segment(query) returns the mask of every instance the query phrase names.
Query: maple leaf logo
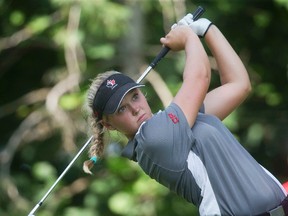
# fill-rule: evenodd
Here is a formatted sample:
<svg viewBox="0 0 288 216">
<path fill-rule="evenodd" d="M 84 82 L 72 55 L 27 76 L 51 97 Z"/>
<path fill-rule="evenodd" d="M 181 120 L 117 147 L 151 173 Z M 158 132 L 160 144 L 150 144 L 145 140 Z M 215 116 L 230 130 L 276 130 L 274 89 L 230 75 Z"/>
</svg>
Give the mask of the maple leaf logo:
<svg viewBox="0 0 288 216">
<path fill-rule="evenodd" d="M 112 80 L 107 80 L 106 87 L 113 89 L 114 88 L 117 86 L 116 82 L 113 78 Z"/>
<path fill-rule="evenodd" d="M 168 115 L 170 119 L 171 119 L 174 124 L 177 124 L 179 121 L 178 117 L 172 113 L 169 113 Z"/>
</svg>

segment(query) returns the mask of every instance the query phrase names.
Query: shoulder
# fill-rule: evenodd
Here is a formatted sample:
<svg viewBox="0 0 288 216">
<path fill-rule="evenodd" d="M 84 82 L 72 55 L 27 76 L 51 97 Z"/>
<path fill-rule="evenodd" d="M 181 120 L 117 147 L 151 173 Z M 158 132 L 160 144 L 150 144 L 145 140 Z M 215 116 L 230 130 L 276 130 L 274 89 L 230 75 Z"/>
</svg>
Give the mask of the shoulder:
<svg viewBox="0 0 288 216">
<path fill-rule="evenodd" d="M 174 103 L 171 103 L 166 109 L 157 113 L 142 126 L 140 131 L 145 138 L 151 141 L 152 141 L 161 137 L 162 136 L 167 136 L 171 130 L 176 130 L 174 129 L 179 128 L 183 129 L 190 130 L 190 128 L 186 119 L 183 112 L 182 111 L 179 106 Z"/>
<path fill-rule="evenodd" d="M 157 163 L 163 161 L 170 160 L 176 162 L 171 157 L 175 157 L 176 160 L 186 155 L 189 151 L 194 140 L 191 129 L 183 113 L 179 107 L 175 104 L 172 104 L 164 110 L 157 113 L 143 125 L 135 137 L 137 140 L 137 148 L 139 152 L 144 153 L 150 157 L 153 161 Z M 168 159 L 167 156 L 171 158 Z"/>
</svg>

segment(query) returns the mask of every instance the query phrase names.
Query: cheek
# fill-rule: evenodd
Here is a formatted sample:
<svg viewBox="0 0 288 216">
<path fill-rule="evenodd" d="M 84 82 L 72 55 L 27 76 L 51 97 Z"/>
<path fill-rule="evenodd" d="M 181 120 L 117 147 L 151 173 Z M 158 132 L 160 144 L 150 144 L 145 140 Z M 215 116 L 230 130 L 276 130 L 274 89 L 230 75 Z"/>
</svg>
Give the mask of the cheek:
<svg viewBox="0 0 288 216">
<path fill-rule="evenodd" d="M 137 132 L 139 126 L 134 122 L 136 121 L 133 121 L 132 117 L 131 117 L 128 115 L 120 119 L 119 120 L 116 124 L 117 124 L 117 130 L 125 134 L 133 134 Z"/>
<path fill-rule="evenodd" d="M 113 119 L 113 124 L 116 129 L 121 130 L 125 130 L 130 127 L 131 123 L 130 120 L 129 115 L 124 115 Z"/>
</svg>

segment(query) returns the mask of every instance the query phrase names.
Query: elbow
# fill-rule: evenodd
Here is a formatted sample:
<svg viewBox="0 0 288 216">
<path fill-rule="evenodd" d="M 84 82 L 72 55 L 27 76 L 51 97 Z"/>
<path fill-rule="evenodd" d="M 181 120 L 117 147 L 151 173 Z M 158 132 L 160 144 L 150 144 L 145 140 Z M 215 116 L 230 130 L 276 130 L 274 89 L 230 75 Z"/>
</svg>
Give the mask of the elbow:
<svg viewBox="0 0 288 216">
<path fill-rule="evenodd" d="M 208 89 L 210 84 L 211 74 L 211 69 L 209 64 L 201 64 L 199 63 L 193 67 L 192 66 L 193 70 L 185 70 L 184 74 L 183 75 L 183 80 L 191 80 L 188 82 L 192 83 L 197 82 L 201 83 L 202 86 L 207 88 Z"/>
<path fill-rule="evenodd" d="M 249 95 L 252 91 L 252 86 L 250 82 L 249 80 L 249 82 L 246 92 L 247 90 L 247 95 Z"/>
<path fill-rule="evenodd" d="M 248 96 L 252 91 L 252 87 L 251 82 L 249 78 L 249 76 L 246 83 L 245 91 Z"/>
<path fill-rule="evenodd" d="M 252 91 L 252 86 L 250 81 L 248 78 L 248 81 L 244 83 L 243 82 L 242 88 L 241 86 L 243 98 L 247 98 Z"/>
<path fill-rule="evenodd" d="M 200 72 L 197 78 L 197 82 L 201 83 L 201 84 L 204 88 L 204 89 L 208 90 L 210 84 L 211 78 L 211 69 L 208 64 L 203 64 L 202 67 L 200 67 L 199 71 L 203 72 L 201 74 Z"/>
</svg>

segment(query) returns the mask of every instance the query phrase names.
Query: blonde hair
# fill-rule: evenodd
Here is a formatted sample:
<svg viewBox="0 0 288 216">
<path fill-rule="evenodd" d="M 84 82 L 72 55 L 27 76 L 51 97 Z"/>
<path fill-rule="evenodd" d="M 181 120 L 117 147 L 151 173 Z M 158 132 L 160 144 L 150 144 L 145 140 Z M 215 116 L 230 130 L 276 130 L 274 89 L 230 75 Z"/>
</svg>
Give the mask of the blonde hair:
<svg viewBox="0 0 288 216">
<path fill-rule="evenodd" d="M 100 86 L 103 82 L 105 80 L 111 75 L 119 73 L 120 72 L 114 71 L 108 71 L 97 75 L 97 77 L 93 79 L 87 92 L 87 96 L 85 106 L 84 104 L 84 109 L 88 115 L 88 123 L 90 127 L 90 134 L 91 132 L 93 137 L 92 142 L 92 144 L 90 148 L 88 153 L 90 160 L 86 160 L 83 165 L 83 170 L 87 173 L 92 174 L 90 170 L 91 170 L 94 165 L 95 161 L 91 159 L 92 158 L 100 158 L 103 156 L 104 148 L 104 128 L 100 120 L 94 113 L 93 106 L 93 102 L 96 94 Z"/>
</svg>

